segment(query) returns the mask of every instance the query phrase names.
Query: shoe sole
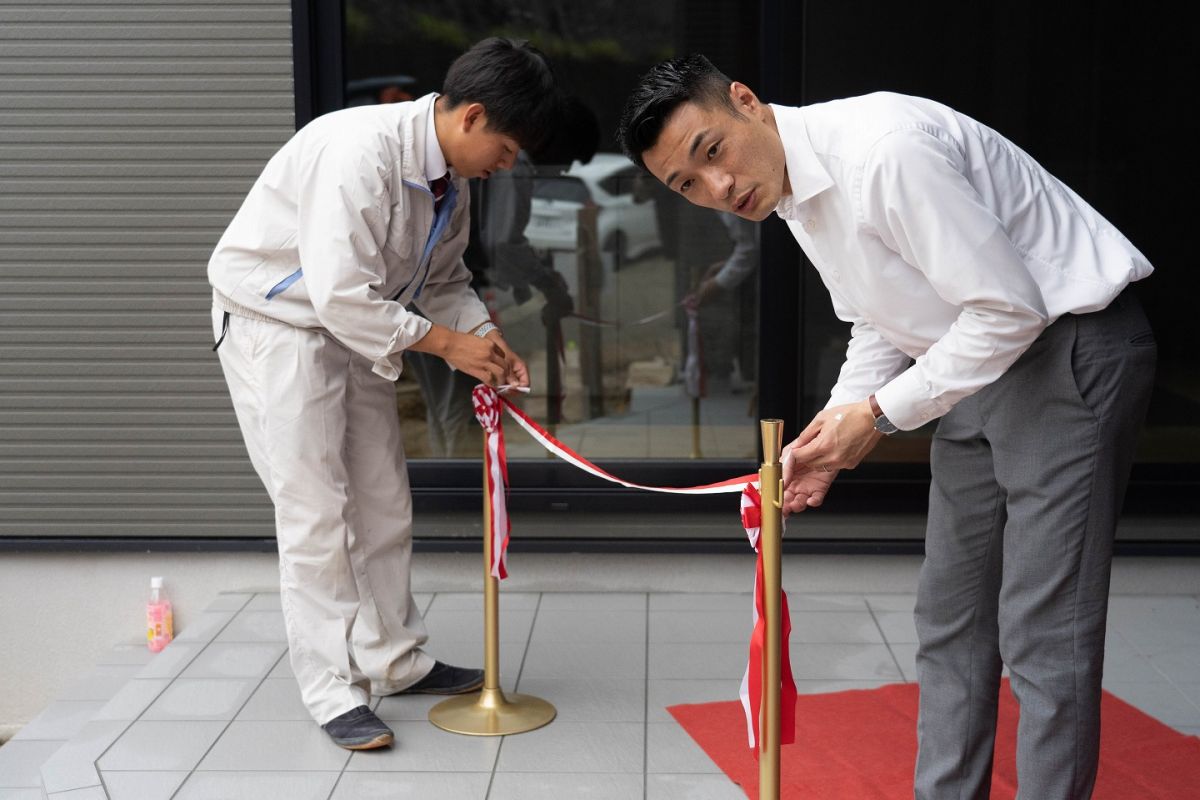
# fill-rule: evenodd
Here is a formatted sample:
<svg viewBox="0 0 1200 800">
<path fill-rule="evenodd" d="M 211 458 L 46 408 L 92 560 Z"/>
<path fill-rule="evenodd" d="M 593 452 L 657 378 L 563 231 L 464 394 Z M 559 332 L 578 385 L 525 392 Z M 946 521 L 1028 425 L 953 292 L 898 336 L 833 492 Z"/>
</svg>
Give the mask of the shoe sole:
<svg viewBox="0 0 1200 800">
<path fill-rule="evenodd" d="M 385 733 L 377 736 L 373 739 L 362 743 L 345 743 L 334 740 L 336 744 L 345 749 L 352 750 L 364 750 L 375 749 L 389 746 L 393 744 L 395 737 L 391 734 Z"/>
<path fill-rule="evenodd" d="M 464 694 L 474 691 L 482 687 L 484 682 L 482 678 L 468 686 L 440 689 L 404 690 L 398 694 L 418 694 L 448 696 Z"/>
</svg>

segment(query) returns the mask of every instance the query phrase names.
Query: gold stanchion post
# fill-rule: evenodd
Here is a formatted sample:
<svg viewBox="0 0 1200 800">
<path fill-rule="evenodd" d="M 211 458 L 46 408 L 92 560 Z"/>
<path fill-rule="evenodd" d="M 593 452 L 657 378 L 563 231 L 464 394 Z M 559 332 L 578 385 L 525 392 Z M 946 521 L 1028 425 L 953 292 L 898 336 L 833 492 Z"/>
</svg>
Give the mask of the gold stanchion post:
<svg viewBox="0 0 1200 800">
<path fill-rule="evenodd" d="M 483 537 L 484 541 L 484 685 L 480 692 L 453 697 L 434 706 L 429 713 L 429 719 L 435 725 L 450 732 L 478 736 L 496 736 L 527 732 L 547 725 L 556 717 L 556 709 L 551 703 L 536 697 L 512 693 L 506 696 L 499 685 L 499 580 L 491 575 L 492 550 L 491 523 L 491 499 L 488 492 L 487 462 L 484 458 Z M 483 431 L 484 448 L 487 449 L 487 432 Z"/>
<path fill-rule="evenodd" d="M 782 466 L 779 460 L 782 445 L 783 421 L 776 419 L 760 420 L 764 458 L 760 469 L 761 517 L 760 544 L 763 557 L 763 573 L 765 633 L 765 650 L 762 663 L 762 683 L 763 691 L 760 714 L 759 745 L 759 800 L 778 800 L 780 791 L 781 598 L 782 569 L 781 564 L 782 516 Z"/>
</svg>

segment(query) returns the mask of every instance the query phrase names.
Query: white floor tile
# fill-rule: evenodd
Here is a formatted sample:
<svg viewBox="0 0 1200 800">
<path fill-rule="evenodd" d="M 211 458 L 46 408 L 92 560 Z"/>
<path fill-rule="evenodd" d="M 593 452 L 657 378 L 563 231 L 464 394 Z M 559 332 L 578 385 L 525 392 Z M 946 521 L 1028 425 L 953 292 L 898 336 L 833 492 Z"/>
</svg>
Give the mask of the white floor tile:
<svg viewBox="0 0 1200 800">
<path fill-rule="evenodd" d="M 41 764 L 41 776 L 44 789 L 50 793 L 97 785 L 100 779 L 95 766 L 96 760 L 110 748 L 126 729 L 129 723 L 124 721 L 92 721 L 83 726 L 79 732 Z M 8 750 L 7 746 L 0 751 Z"/>
<path fill-rule="evenodd" d="M 793 611 L 791 615 L 792 630 L 790 638 L 791 643 L 809 643 L 882 644 L 884 640 L 876 621 L 868 611 L 823 611 L 819 612 Z"/>
<path fill-rule="evenodd" d="M 271 670 L 287 647 L 285 643 L 211 643 L 203 650 L 179 676 L 185 678 L 262 678 Z"/>
<path fill-rule="evenodd" d="M 234 720 L 228 727 L 197 768 L 201 771 L 300 771 L 304 770 L 335 771 L 342 769 L 350 758 L 350 752 L 335 745 L 329 737 L 314 721 L 240 721 Z"/>
<path fill-rule="evenodd" d="M 530 642 L 521 678 L 566 678 L 579 679 L 602 678 L 616 679 L 643 678 L 646 674 L 644 642 L 619 643 L 554 643 Z"/>
<path fill-rule="evenodd" d="M 484 637 L 484 616 L 482 611 L 474 610 L 449 610 L 431 609 L 423 618 L 431 642 L 476 642 L 482 647 Z M 534 611 L 502 608 L 498 618 L 498 627 L 501 642 L 522 644 L 528 640 L 534 616 Z"/>
<path fill-rule="evenodd" d="M 185 771 L 141 772 L 130 772 L 108 771 L 101 774 L 109 800 L 170 800 L 190 773 Z"/>
<path fill-rule="evenodd" d="M 642 593 L 559 593 L 547 592 L 542 595 L 541 611 L 645 611 L 647 603 L 647 595 Z"/>
<path fill-rule="evenodd" d="M 247 609 L 237 614 L 220 632 L 213 640 L 219 642 L 287 642 L 287 636 L 282 611 L 276 610 L 251 610 Z"/>
<path fill-rule="evenodd" d="M 62 741 L 53 741 L 31 740 L 32 741 L 11 741 L 0 747 L 0 787 L 7 788 L 41 787 L 42 783 L 39 767 L 64 745 Z"/>
<path fill-rule="evenodd" d="M 446 732 L 427 722 L 401 722 L 388 723 L 395 733 L 396 741 L 392 747 L 354 753 L 346 767 L 347 772 L 474 772 L 489 773 L 493 768 L 500 745 L 500 737 L 467 736 Z"/>
<path fill-rule="evenodd" d="M 653 774 L 647 776 L 646 800 L 745 800 L 747 794 L 726 776 L 713 774 Z"/>
<path fill-rule="evenodd" d="M 200 679 L 178 678 L 167 688 L 141 716 L 141 720 L 232 720 L 258 686 L 259 679 Z"/>
<path fill-rule="evenodd" d="M 212 640 L 234 617 L 239 612 L 233 611 L 209 611 L 190 617 L 183 616 L 178 619 L 174 641 L 183 642 L 200 642 L 205 643 Z"/>
<path fill-rule="evenodd" d="M 131 724 L 100 758 L 96 765 L 102 770 L 125 771 L 184 771 L 194 769 L 225 728 L 225 722 L 193 721 L 139 721 Z"/>
<path fill-rule="evenodd" d="M 254 595 L 250 593 L 221 593 L 204 609 L 209 612 L 224 611 L 238 611 L 245 607 L 247 603 L 251 601 Z"/>
<path fill-rule="evenodd" d="M 793 672 L 796 679 L 837 679 L 860 680 L 888 679 L 898 681 L 906 679 L 896 665 L 888 646 L 880 644 L 853 644 L 793 643 L 791 649 Z"/>
<path fill-rule="evenodd" d="M 675 722 L 666 707 L 675 705 L 704 703 L 726 701 L 737 701 L 740 684 L 740 675 L 738 679 L 694 679 L 690 680 L 668 679 L 652 679 L 648 681 L 648 721 L 652 723 Z"/>
<path fill-rule="evenodd" d="M 12 737 L 12 741 L 31 740 L 49 740 L 64 741 L 70 739 L 105 705 L 104 701 L 58 701 L 51 704 Z"/>
<path fill-rule="evenodd" d="M 119 689 L 115 695 L 97 711 L 93 718 L 97 721 L 112 720 L 133 720 L 138 718 L 170 684 L 171 680 L 167 678 L 155 679 L 144 679 L 139 678 L 129 681 Z"/>
<path fill-rule="evenodd" d="M 867 605 L 873 610 L 878 612 L 883 611 L 903 612 L 911 615 L 915 607 L 916 599 L 916 594 L 866 594 L 865 598 Z"/>
<path fill-rule="evenodd" d="M 262 770 L 258 771 L 217 772 L 195 772 L 187 780 L 172 800 L 326 800 L 338 779 L 337 771 L 274 772 Z"/>
<path fill-rule="evenodd" d="M 1167 649 L 1146 656 L 1149 663 L 1160 673 L 1170 681 L 1177 684 L 1192 683 L 1200 684 L 1200 645 L 1193 645 Z"/>
<path fill-rule="evenodd" d="M 910 682 L 917 681 L 916 656 L 919 645 L 913 644 L 889 644 L 893 656 L 901 671 L 903 679 Z M 1007 677 L 1007 667 L 1001 673 Z"/>
<path fill-rule="evenodd" d="M 519 692 L 542 698 L 555 706 L 558 712 L 556 720 L 568 722 L 642 722 L 646 715 L 644 679 L 575 678 L 563 679 L 541 678 L 523 678 L 517 687 Z"/>
<path fill-rule="evenodd" d="M 911 611 L 884 611 L 876 610 L 874 614 L 885 640 L 890 643 L 910 643 L 914 644 L 918 642 L 915 620 Z"/>
<path fill-rule="evenodd" d="M 570 611 L 541 609 L 534 624 L 531 639 L 535 642 L 600 642 L 605 643 L 644 642 L 646 637 L 646 613 L 642 611 Z"/>
<path fill-rule="evenodd" d="M 1113 683 L 1105 686 L 1109 692 L 1136 707 L 1147 714 L 1172 727 L 1200 727 L 1200 709 L 1193 705 L 1183 691 L 1169 684 Z"/>
<path fill-rule="evenodd" d="M 478 591 L 465 593 L 439 592 L 433 595 L 426 612 L 449 610 L 465 611 L 478 610 L 482 613 L 484 603 L 482 588 Z M 534 610 L 538 605 L 539 593 L 526 592 L 506 592 L 502 586 L 499 595 L 499 605 L 502 610 Z"/>
<path fill-rule="evenodd" d="M 748 608 L 733 610 L 680 611 L 650 611 L 650 642 L 655 643 L 733 643 L 748 642 L 753 632 L 753 618 Z"/>
<path fill-rule="evenodd" d="M 675 722 L 668 723 L 650 723 L 647 727 L 647 774 L 664 773 L 721 773 L 720 769 L 683 728 Z"/>
<path fill-rule="evenodd" d="M 643 778 L 642 774 L 523 773 L 497 772 L 494 778 L 487 800 L 563 800 L 567 798 L 582 800 L 630 800 L 643 797 Z"/>
<path fill-rule="evenodd" d="M 488 793 L 488 784 L 490 777 L 489 773 L 449 772 L 345 772 L 329 800 L 484 800 Z"/>
<path fill-rule="evenodd" d="M 298 684 L 294 678 L 268 678 L 255 685 L 254 692 L 237 713 L 237 720 L 270 721 L 312 721 L 311 716 L 303 703 Z"/>
<path fill-rule="evenodd" d="M 245 611 L 277 611 L 281 610 L 281 595 L 277 592 L 270 593 L 259 593 L 254 595 L 250 602 L 246 604 Z"/>
<path fill-rule="evenodd" d="M 660 593 L 650 594 L 650 612 L 665 612 L 669 611 L 692 612 L 708 611 L 743 612 L 748 618 L 751 614 L 752 594 L 747 593 Z"/>
<path fill-rule="evenodd" d="M 144 679 L 157 678 L 174 678 L 182 672 L 202 650 L 206 643 L 182 641 L 172 641 L 163 651 L 157 653 L 135 676 Z"/>
<path fill-rule="evenodd" d="M 506 737 L 496 766 L 497 772 L 641 773 L 643 769 L 643 741 L 644 729 L 642 723 L 580 723 L 556 721 L 543 728 L 515 736 Z"/>
<path fill-rule="evenodd" d="M 866 602 L 863 595 L 855 594 L 816 594 L 803 592 L 802 588 L 789 581 L 785 573 L 783 589 L 788 593 L 789 607 L 792 613 L 815 611 L 867 611 Z"/>
<path fill-rule="evenodd" d="M 740 680 L 745 670 L 748 656 L 748 644 L 722 643 L 710 644 L 662 643 L 651 643 L 649 653 L 649 679 L 721 679 Z"/>
</svg>

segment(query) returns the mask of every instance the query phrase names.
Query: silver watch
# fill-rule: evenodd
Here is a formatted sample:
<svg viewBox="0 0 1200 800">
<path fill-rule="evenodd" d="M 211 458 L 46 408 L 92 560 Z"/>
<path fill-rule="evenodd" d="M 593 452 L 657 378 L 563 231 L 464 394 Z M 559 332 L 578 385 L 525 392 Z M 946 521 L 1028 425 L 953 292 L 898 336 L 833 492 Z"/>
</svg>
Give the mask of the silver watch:
<svg viewBox="0 0 1200 800">
<path fill-rule="evenodd" d="M 495 323 L 488 321 L 479 326 L 474 332 L 475 335 L 481 338 L 485 336 L 493 330 L 498 330 L 498 327 Z"/>
<path fill-rule="evenodd" d="M 890 435 L 895 433 L 899 430 L 895 424 L 891 422 L 883 412 L 878 403 L 874 394 L 871 394 L 868 399 L 874 419 L 874 426 L 875 430 L 884 435 Z"/>
<path fill-rule="evenodd" d="M 874 425 L 875 430 L 883 434 L 888 435 L 894 434 L 899 430 L 896 425 L 889 420 L 886 415 L 881 414 L 875 418 Z"/>
</svg>

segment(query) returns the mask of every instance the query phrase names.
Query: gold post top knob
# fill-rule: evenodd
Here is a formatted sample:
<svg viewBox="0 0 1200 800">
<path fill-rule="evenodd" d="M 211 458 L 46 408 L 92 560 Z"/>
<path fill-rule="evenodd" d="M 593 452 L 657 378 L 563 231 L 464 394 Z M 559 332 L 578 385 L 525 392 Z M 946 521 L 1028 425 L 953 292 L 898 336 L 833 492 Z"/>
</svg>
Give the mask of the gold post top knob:
<svg viewBox="0 0 1200 800">
<path fill-rule="evenodd" d="M 782 447 L 783 428 L 784 424 L 783 420 L 777 419 L 764 419 L 760 421 L 763 452 L 763 463 L 767 465 L 774 465 L 778 463 Z"/>
</svg>

